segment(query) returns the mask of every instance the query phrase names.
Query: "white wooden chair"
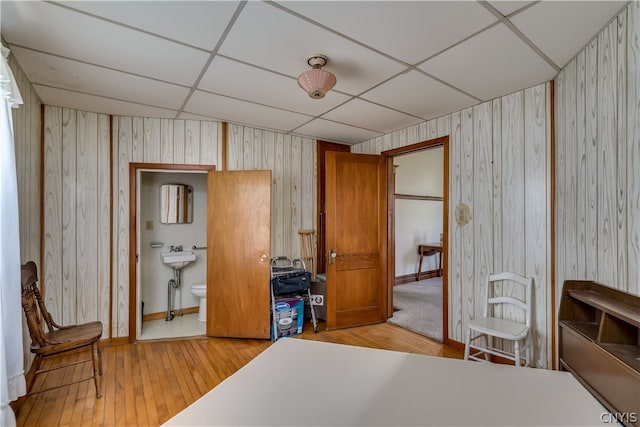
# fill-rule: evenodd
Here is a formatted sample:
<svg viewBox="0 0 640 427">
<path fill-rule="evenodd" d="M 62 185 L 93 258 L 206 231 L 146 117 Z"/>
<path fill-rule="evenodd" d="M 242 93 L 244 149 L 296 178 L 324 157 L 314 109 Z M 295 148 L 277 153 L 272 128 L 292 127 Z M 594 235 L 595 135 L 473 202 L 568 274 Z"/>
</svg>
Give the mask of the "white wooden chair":
<svg viewBox="0 0 640 427">
<path fill-rule="evenodd" d="M 522 276 L 516 273 L 503 272 L 488 275 L 487 279 L 486 296 L 483 316 L 469 321 L 467 325 L 464 359 L 468 360 L 489 361 L 491 355 L 502 357 L 513 361 L 517 367 L 524 366 L 531 366 L 532 356 L 530 341 L 533 283 L 533 279 Z M 513 351 L 494 347 L 492 338 L 498 338 L 513 342 Z M 498 318 L 495 310 L 499 305 L 502 309 L 501 314 Z M 497 285 L 502 285 L 501 292 L 496 292 Z M 484 345 L 476 344 L 476 341 L 483 341 Z M 484 358 L 479 357 L 484 354 Z"/>
</svg>

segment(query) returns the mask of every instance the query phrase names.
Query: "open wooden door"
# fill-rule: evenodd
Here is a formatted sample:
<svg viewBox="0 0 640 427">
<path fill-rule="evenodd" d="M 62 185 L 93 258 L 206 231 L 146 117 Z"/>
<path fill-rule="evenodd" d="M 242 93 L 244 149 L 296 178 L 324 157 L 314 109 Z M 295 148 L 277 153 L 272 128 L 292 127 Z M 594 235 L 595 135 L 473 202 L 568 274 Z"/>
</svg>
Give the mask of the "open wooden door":
<svg viewBox="0 0 640 427">
<path fill-rule="evenodd" d="M 208 336 L 247 338 L 270 338 L 270 293 L 269 289 L 270 275 L 271 171 L 262 171 L 237 171 L 209 172 L 208 178 L 207 261 L 207 317 L 206 332 Z"/>
<path fill-rule="evenodd" d="M 327 330 L 382 322 L 386 320 L 387 303 L 386 254 L 387 237 L 386 224 L 386 170 L 384 160 L 382 156 L 329 152 L 326 158 L 326 219 L 328 258 L 327 269 Z"/>
</svg>

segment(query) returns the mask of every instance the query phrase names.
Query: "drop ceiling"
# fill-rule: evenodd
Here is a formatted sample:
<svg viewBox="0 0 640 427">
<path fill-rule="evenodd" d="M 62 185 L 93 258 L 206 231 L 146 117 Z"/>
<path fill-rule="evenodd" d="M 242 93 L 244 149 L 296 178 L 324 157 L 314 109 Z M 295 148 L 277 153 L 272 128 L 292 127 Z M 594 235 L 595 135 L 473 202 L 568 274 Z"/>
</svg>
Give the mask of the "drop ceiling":
<svg viewBox="0 0 640 427">
<path fill-rule="evenodd" d="M 54 2 L 2 0 L 1 5 L 1 36 L 45 104 L 116 115 L 223 121 L 330 141 L 354 144 L 553 79 L 557 72 L 625 6 L 626 1 L 247 1 L 88 1 Z M 297 83 L 296 77 L 308 68 L 307 58 L 319 52 L 330 59 L 325 69 L 337 75 L 337 85 L 322 100 L 310 99 Z"/>
</svg>

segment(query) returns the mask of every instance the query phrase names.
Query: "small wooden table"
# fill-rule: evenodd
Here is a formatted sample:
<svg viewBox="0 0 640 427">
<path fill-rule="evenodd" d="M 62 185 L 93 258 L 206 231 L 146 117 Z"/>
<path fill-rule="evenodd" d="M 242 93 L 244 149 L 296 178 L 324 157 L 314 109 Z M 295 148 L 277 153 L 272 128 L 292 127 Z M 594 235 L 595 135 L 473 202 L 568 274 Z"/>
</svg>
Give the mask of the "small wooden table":
<svg viewBox="0 0 640 427">
<path fill-rule="evenodd" d="M 437 274 L 440 276 L 442 275 L 442 243 L 428 243 L 426 244 L 420 244 L 418 247 L 418 253 L 420 256 L 418 272 L 416 274 L 416 281 L 420 281 L 422 265 L 424 256 L 430 256 L 438 254 L 439 262 Z"/>
</svg>

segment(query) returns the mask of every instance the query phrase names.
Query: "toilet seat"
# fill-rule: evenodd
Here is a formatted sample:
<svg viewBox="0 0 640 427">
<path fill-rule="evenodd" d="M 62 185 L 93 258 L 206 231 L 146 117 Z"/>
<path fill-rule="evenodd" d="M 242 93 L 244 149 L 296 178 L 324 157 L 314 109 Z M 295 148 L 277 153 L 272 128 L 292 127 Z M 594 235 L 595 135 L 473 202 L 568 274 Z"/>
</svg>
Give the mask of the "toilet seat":
<svg viewBox="0 0 640 427">
<path fill-rule="evenodd" d="M 194 283 L 191 288 L 195 290 L 206 290 L 206 283 Z"/>
</svg>

